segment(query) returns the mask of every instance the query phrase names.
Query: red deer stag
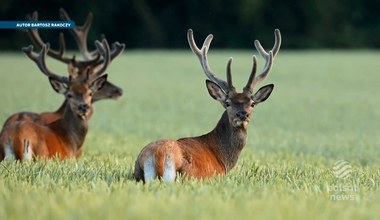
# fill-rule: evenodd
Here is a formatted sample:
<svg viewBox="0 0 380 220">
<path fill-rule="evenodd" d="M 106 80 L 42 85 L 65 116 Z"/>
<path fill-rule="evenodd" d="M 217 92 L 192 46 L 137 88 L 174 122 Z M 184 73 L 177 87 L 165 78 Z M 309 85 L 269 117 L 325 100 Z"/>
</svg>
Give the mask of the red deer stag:
<svg viewBox="0 0 380 220">
<path fill-rule="evenodd" d="M 92 23 L 92 13 L 89 14 L 84 24 L 69 30 L 75 40 L 80 51 L 84 59 L 83 61 L 76 60 L 75 55 L 73 58 L 65 56 L 66 47 L 63 33 L 60 34 L 59 39 L 59 43 L 60 47 L 59 51 L 48 48 L 47 55 L 55 59 L 68 65 L 69 73 L 72 77 L 82 76 L 85 77 L 89 69 L 89 75 L 96 73 L 99 67 L 106 68 L 110 65 L 104 66 L 103 64 L 105 58 L 99 55 L 98 50 L 88 51 L 87 40 L 88 32 Z M 67 104 L 66 99 L 61 106 L 54 112 L 32 113 L 34 112 L 21 112 L 14 114 L 7 119 L 4 124 L 3 127 L 7 126 L 17 121 L 32 121 L 43 124 L 48 124 L 60 118 Z M 99 91 L 95 92 L 92 98 L 92 103 L 103 99 L 118 99 L 122 94 L 122 89 L 107 81 Z M 28 33 L 31 39 L 40 49 L 47 43 L 44 43 L 39 34 L 38 29 L 29 29 Z M 114 42 L 112 45 L 112 50 L 110 56 L 110 62 L 116 57 L 122 53 L 126 45 L 118 42 Z M 29 58 L 33 59 L 32 55 L 33 46 L 31 45 L 28 47 L 24 47 L 23 50 Z M 60 16 L 62 20 L 71 20 L 70 18 L 64 9 L 60 9 Z M 38 21 L 38 13 L 35 11 L 32 16 L 28 16 L 29 20 Z"/>
<path fill-rule="evenodd" d="M 247 128 L 255 106 L 264 101 L 269 97 L 275 85 L 271 84 L 262 87 L 255 93 L 253 93 L 254 86 L 262 81 L 268 74 L 272 68 L 273 60 L 280 48 L 281 40 L 280 31 L 276 29 L 274 47 L 269 53 L 264 50 L 259 41 L 255 41 L 256 48 L 266 61 L 265 65 L 261 73 L 256 76 L 257 62 L 256 57 L 253 55 L 253 68 L 247 83 L 242 93 L 237 93 L 232 83 L 231 68 L 232 58 L 229 59 L 227 65 L 227 81 L 219 79 L 212 71 L 208 63 L 207 55 L 213 36 L 210 34 L 205 40 L 202 48 L 200 49 L 196 46 L 193 36 L 193 32 L 190 28 L 188 32 L 188 41 L 192 50 L 198 58 L 207 77 L 206 86 L 211 97 L 221 103 L 225 110 L 215 128 L 210 132 L 204 135 L 196 137 L 182 138 L 178 140 L 159 140 L 151 143 L 144 147 L 140 153 L 135 163 L 134 177 L 139 181 L 141 180 L 145 182 L 158 178 L 164 181 L 174 181 L 176 177 L 177 172 L 188 178 L 195 178 L 199 179 L 208 178 L 216 174 L 225 174 L 231 170 L 235 165 L 242 150 L 246 143 L 247 135 Z"/>
<path fill-rule="evenodd" d="M 0 162 L 4 157 L 22 160 L 30 160 L 34 157 L 49 158 L 57 156 L 61 159 L 75 157 L 79 156 L 88 128 L 88 121 L 92 114 L 92 98 L 93 94 L 100 90 L 107 80 L 107 76 L 104 72 L 106 67 L 109 63 L 110 57 L 109 49 L 103 47 L 108 45 L 103 40 L 103 44 L 96 40 L 96 46 L 100 53 L 104 58 L 103 66 L 96 72 L 92 74 L 87 73 L 85 77 L 79 76 L 75 78 L 71 76 L 69 78 L 55 74 L 47 68 L 45 60 L 48 49 L 45 44 L 38 55 L 31 50 L 29 55 L 36 63 L 42 72 L 49 77 L 50 84 L 56 92 L 64 95 L 67 103 L 61 117 L 57 120 L 51 123 L 45 125 L 29 121 L 19 121 L 5 127 L 0 134 Z"/>
</svg>

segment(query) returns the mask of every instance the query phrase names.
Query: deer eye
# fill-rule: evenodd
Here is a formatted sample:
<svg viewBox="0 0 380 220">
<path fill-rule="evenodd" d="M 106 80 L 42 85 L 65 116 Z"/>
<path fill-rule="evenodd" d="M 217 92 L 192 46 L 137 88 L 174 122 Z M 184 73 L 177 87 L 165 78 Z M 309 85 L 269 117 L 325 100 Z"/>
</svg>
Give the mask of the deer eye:
<svg viewBox="0 0 380 220">
<path fill-rule="evenodd" d="M 67 94 L 67 98 L 71 99 L 73 97 L 72 94 Z"/>
<path fill-rule="evenodd" d="M 254 107 L 256 103 L 254 102 L 252 102 L 251 105 L 251 107 Z"/>
<path fill-rule="evenodd" d="M 225 101 L 225 106 L 228 107 L 231 105 L 231 101 L 228 99 L 226 100 Z"/>
<path fill-rule="evenodd" d="M 90 91 L 89 96 L 93 96 L 93 93 L 91 92 Z"/>
</svg>

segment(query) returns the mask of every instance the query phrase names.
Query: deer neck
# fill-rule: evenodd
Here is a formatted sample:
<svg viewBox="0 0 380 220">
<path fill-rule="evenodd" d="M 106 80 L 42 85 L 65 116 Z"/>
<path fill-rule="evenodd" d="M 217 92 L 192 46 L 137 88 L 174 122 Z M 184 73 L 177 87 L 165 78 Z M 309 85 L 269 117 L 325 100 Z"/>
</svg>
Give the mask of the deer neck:
<svg viewBox="0 0 380 220">
<path fill-rule="evenodd" d="M 222 116 L 217 125 L 211 132 L 206 135 L 206 137 L 212 140 L 211 143 L 216 143 L 212 146 L 211 146 L 216 153 L 219 160 L 224 166 L 226 172 L 232 169 L 236 164 L 242 149 L 246 145 L 247 133 L 246 128 L 242 127 L 237 128 L 232 126 L 229 120 L 227 112 L 225 111 Z"/>
<path fill-rule="evenodd" d="M 60 135 L 68 145 L 72 148 L 73 152 L 75 152 L 81 148 L 84 142 L 88 129 L 88 121 L 91 114 L 86 118 L 83 118 L 79 116 L 71 110 L 70 105 L 66 102 L 62 117 L 60 119 L 53 123 L 53 126 L 60 131 Z M 92 112 L 92 108 L 90 111 Z"/>
<path fill-rule="evenodd" d="M 68 104 L 66 98 L 65 100 L 62 104 L 56 111 L 56 113 L 60 114 L 58 115 L 63 115 L 64 112 L 67 105 Z"/>
</svg>

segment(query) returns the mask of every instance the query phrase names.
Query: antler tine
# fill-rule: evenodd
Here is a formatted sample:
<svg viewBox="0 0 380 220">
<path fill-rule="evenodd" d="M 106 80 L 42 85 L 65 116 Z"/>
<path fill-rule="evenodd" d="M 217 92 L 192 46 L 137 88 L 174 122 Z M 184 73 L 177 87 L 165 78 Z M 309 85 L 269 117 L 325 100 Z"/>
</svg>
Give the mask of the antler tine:
<svg viewBox="0 0 380 220">
<path fill-rule="evenodd" d="M 204 42 L 201 50 L 198 48 L 195 42 L 192 29 L 189 29 L 187 35 L 188 40 L 189 44 L 190 47 L 193 52 L 198 58 L 204 71 L 204 72 L 209 79 L 218 85 L 227 93 L 229 92 L 230 88 L 229 84 L 225 81 L 218 78 L 216 76 L 212 71 L 208 63 L 208 60 L 207 55 L 211 42 L 213 38 L 213 35 L 211 34 L 208 35 Z"/>
<path fill-rule="evenodd" d="M 227 64 L 227 68 L 226 72 L 227 82 L 228 85 L 230 90 L 234 88 L 233 86 L 232 79 L 231 66 L 233 59 L 234 58 L 230 57 Z"/>
<path fill-rule="evenodd" d="M 65 43 L 63 33 L 61 33 L 59 37 L 59 43 L 60 47 L 58 52 L 50 48 L 47 52 L 48 55 L 67 64 L 70 62 L 71 58 L 66 57 L 64 56 L 65 50 Z M 38 46 L 39 48 L 43 48 L 43 46 L 47 43 L 44 43 L 40 36 L 38 29 L 28 29 L 28 34 L 34 44 Z M 33 16 L 27 15 L 27 19 L 33 21 L 37 21 L 38 19 L 38 13 L 39 12 L 35 11 L 31 14 Z"/>
<path fill-rule="evenodd" d="M 111 61 L 116 57 L 121 54 L 124 50 L 125 49 L 125 45 L 123 42 L 122 44 L 116 41 L 112 45 L 112 49 L 110 53 L 111 53 Z M 106 38 L 105 34 L 101 34 L 101 40 L 106 40 Z M 97 63 L 99 64 L 102 62 Z"/>
<path fill-rule="evenodd" d="M 111 59 L 111 61 L 116 57 L 121 54 L 124 50 L 125 49 L 125 45 L 124 43 L 114 42 L 112 45 L 112 50 L 110 55 Z"/>
<path fill-rule="evenodd" d="M 204 72 L 209 79 L 218 85 L 222 88 L 224 92 L 228 93 L 230 89 L 230 87 L 227 82 L 216 77 L 216 76 L 212 71 L 208 63 L 207 51 L 208 51 L 207 47 L 205 46 L 203 46 L 201 51 L 202 53 L 202 60 L 201 62 Z"/>
<path fill-rule="evenodd" d="M 121 44 L 118 42 L 114 42 L 112 45 L 112 49 L 110 52 L 110 62 L 112 62 L 114 58 L 115 58 L 123 52 L 125 48 L 125 43 Z M 77 66 L 81 69 L 85 68 L 89 66 L 91 66 L 95 67 L 104 63 L 104 61 L 103 59 L 100 59 L 96 60 L 90 61 L 78 63 Z M 108 42 L 105 38 L 102 38 L 102 39 L 107 41 L 107 45 L 108 43 Z"/>
<path fill-rule="evenodd" d="M 92 23 L 93 18 L 93 14 L 90 12 L 87 17 L 87 18 L 85 22 L 82 26 L 77 26 L 73 29 L 69 29 L 69 31 L 73 36 L 80 50 L 84 57 L 85 61 L 95 60 L 99 59 L 99 54 L 97 50 L 90 52 L 88 51 L 87 44 L 88 33 Z M 63 8 L 60 8 L 60 16 L 62 20 L 70 21 L 70 18 L 67 13 Z"/>
<path fill-rule="evenodd" d="M 59 35 L 59 44 L 60 48 L 59 51 L 59 55 L 62 59 L 64 56 L 66 46 L 65 45 L 64 34 L 61 32 Z M 67 59 L 69 59 L 68 57 Z"/>
<path fill-rule="evenodd" d="M 247 92 L 252 93 L 253 91 L 253 81 L 254 81 L 257 69 L 257 59 L 255 55 L 254 54 L 252 58 L 253 60 L 253 65 L 251 73 L 247 83 L 245 87 L 244 88 L 244 92 Z"/>
<path fill-rule="evenodd" d="M 267 61 L 266 59 L 266 64 L 264 68 L 261 73 L 257 76 L 255 76 L 256 72 L 256 65 L 257 61 L 255 55 L 253 59 L 254 61 L 254 65 L 252 70 L 251 75 L 244 90 L 248 91 L 252 93 L 253 91 L 254 86 L 256 85 L 265 79 L 269 72 L 270 72 L 273 65 L 273 54 L 271 50 L 268 55 L 269 55 Z"/>
<path fill-rule="evenodd" d="M 275 33 L 274 31 L 275 37 L 275 42 L 273 47 L 271 51 L 273 52 L 273 57 L 275 58 L 280 48 L 281 44 L 281 34 L 279 30 L 280 29 L 275 29 Z M 256 48 L 261 55 L 262 56 L 267 59 L 268 59 L 269 53 L 267 53 L 258 40 L 257 41 L 256 39 L 254 43 Z"/>
<path fill-rule="evenodd" d="M 263 81 L 270 71 L 272 67 L 273 63 L 273 61 L 279 50 L 281 45 L 281 35 L 279 29 L 275 29 L 275 42 L 273 47 L 271 51 L 267 52 L 265 50 L 257 39 L 254 43 L 257 50 L 260 54 L 265 60 L 266 62 L 264 68 L 261 73 L 257 76 L 255 76 L 255 72 L 257 72 L 252 70 L 251 76 L 250 77 L 245 88 L 244 89 L 250 92 L 251 92 L 255 85 Z M 256 62 L 256 57 L 254 57 L 254 69 L 257 67 L 255 67 L 257 60 Z"/>
<path fill-rule="evenodd" d="M 78 72 L 76 70 L 76 64 L 75 57 L 71 60 L 73 61 L 69 63 L 68 66 L 68 70 L 69 76 L 73 78 L 77 78 L 78 76 Z"/>
<path fill-rule="evenodd" d="M 45 61 L 47 52 L 49 49 L 49 44 L 44 44 L 42 47 L 41 51 L 38 54 L 33 51 L 33 45 L 31 45 L 27 47 L 23 47 L 22 49 L 25 54 L 32 60 L 36 63 L 38 67 L 42 72 L 45 75 L 54 79 L 60 82 L 65 83 L 69 83 L 69 79 L 67 77 L 61 76 L 58 75 L 52 72 L 47 68 L 46 63 Z"/>
<path fill-rule="evenodd" d="M 198 58 L 201 63 L 202 61 L 202 53 L 200 49 L 197 46 L 194 39 L 193 34 L 193 30 L 191 29 L 189 29 L 187 35 L 189 44 L 191 49 L 192 49 L 193 53 L 195 53 Z M 207 53 L 210 46 L 211 42 L 213 38 L 213 35 L 211 34 L 209 34 L 206 38 L 202 46 L 202 48 L 206 46 L 207 49 L 206 53 Z"/>
<path fill-rule="evenodd" d="M 91 74 L 92 79 L 95 79 L 102 75 L 106 70 L 108 67 L 111 61 L 111 57 L 109 45 L 106 39 L 103 39 L 102 42 L 101 42 L 97 40 L 95 41 L 95 45 L 100 54 L 102 55 L 103 59 L 103 64 L 100 69 L 95 72 L 94 74 Z"/>
</svg>

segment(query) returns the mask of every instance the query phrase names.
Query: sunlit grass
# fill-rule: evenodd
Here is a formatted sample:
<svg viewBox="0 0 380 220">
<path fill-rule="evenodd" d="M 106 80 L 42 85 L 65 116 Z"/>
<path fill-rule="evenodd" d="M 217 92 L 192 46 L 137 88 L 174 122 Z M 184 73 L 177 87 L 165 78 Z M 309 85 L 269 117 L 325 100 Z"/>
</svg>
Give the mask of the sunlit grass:
<svg viewBox="0 0 380 220">
<path fill-rule="evenodd" d="M 115 60 L 109 69 L 109 80 L 124 89 L 124 96 L 119 100 L 102 101 L 95 104 L 95 112 L 91 120 L 82 158 L 63 161 L 53 160 L 28 163 L 5 161 L 0 164 L 0 219 L 243 219 L 374 219 L 380 215 L 377 205 L 380 201 L 379 185 L 380 181 L 380 137 L 378 133 L 380 112 L 377 90 L 380 79 L 380 53 L 373 51 L 317 51 L 295 52 L 280 51 L 270 75 L 263 83 L 275 83 L 275 89 L 271 97 L 264 103 L 258 106 L 249 128 L 248 141 L 237 165 L 228 175 L 198 182 L 191 180 L 178 179 L 175 184 L 164 184 L 157 182 L 145 185 L 134 181 L 132 175 L 135 159 L 142 147 L 154 140 L 164 138 L 174 139 L 206 133 L 215 126 L 223 110 L 221 106 L 209 96 L 205 86 L 205 78 L 197 59 L 190 51 L 128 51 Z M 0 93 L 0 122 L 4 121 L 10 114 L 20 111 L 54 111 L 64 99 L 52 90 L 46 78 L 25 55 L 15 54 L 0 54 Z M 244 86 L 250 72 L 252 51 L 209 51 L 210 66 L 220 77 L 225 78 L 225 67 L 228 57 L 233 56 L 233 81 L 239 91 Z M 352 166 L 352 175 L 344 180 L 333 176 L 332 168 L 337 160 L 347 160 Z M 49 68 L 59 73 L 66 73 L 66 66 L 49 59 Z M 345 190 L 331 191 L 334 186 L 356 186 L 356 191 Z M 352 195 L 354 200 L 343 201 L 334 199 L 336 195 Z"/>
</svg>

